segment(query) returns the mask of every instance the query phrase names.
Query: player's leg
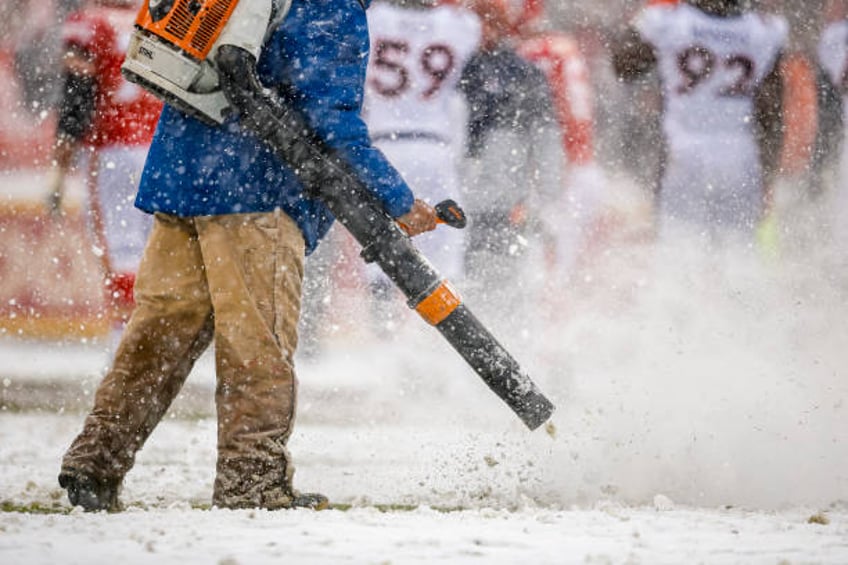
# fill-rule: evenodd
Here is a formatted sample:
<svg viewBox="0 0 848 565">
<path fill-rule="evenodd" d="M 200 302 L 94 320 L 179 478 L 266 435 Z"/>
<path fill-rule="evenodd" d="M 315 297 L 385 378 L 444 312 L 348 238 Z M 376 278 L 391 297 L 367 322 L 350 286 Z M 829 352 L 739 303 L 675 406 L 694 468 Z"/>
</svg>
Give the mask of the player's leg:
<svg viewBox="0 0 848 565">
<path fill-rule="evenodd" d="M 359 256 L 360 247 L 353 237 L 340 224 L 336 224 L 321 241 L 321 245 L 309 256 L 305 264 L 305 273 L 298 353 L 300 357 L 315 357 L 332 342 L 339 340 L 343 341 L 356 340 L 371 331 L 363 321 L 368 319 L 368 287 L 367 266 Z"/>
<path fill-rule="evenodd" d="M 712 190 L 712 179 L 715 174 L 707 160 L 716 149 L 713 142 L 719 143 L 722 139 L 715 140 L 690 137 L 680 137 L 669 143 L 669 149 L 663 172 L 658 197 L 658 205 L 657 224 L 659 241 L 664 244 L 678 245 L 682 243 L 681 238 L 691 241 L 709 232 L 712 227 L 712 217 L 709 201 Z M 723 166 L 719 160 L 718 167 Z"/>
<path fill-rule="evenodd" d="M 114 341 L 118 339 L 133 307 L 133 288 L 136 274 L 152 223 L 151 217 L 133 206 L 140 176 L 146 159 L 146 147 L 110 146 L 99 149 L 97 157 L 97 173 L 92 180 L 94 189 L 91 195 L 92 214 L 98 216 L 93 223 L 94 229 L 99 230 L 107 258 L 106 265 L 108 269 L 106 282 L 110 309 L 112 314 Z"/>
<path fill-rule="evenodd" d="M 835 190 L 836 196 L 836 207 L 835 205 L 836 217 L 834 223 L 836 230 L 837 244 L 843 251 L 848 250 L 848 144 L 845 145 L 841 159 L 839 171 L 837 178 Z"/>
<path fill-rule="evenodd" d="M 478 298 L 482 304 L 492 305 L 497 311 L 486 312 L 487 319 L 498 320 L 493 326 L 497 332 L 509 324 L 509 316 L 519 311 L 528 294 L 524 279 L 528 275 L 529 223 L 537 221 L 529 205 L 534 165 L 528 147 L 526 134 L 507 128 L 489 131 L 485 143 L 485 148 L 479 156 L 468 160 L 465 166 L 465 200 L 469 217 L 466 237 L 467 241 L 464 255 L 465 285 L 469 302 Z"/>
<path fill-rule="evenodd" d="M 380 144 L 380 148 L 401 174 L 416 196 L 433 205 L 445 199 L 461 200 L 459 174 L 455 152 L 451 145 L 435 141 L 395 141 Z M 463 276 L 464 231 L 443 227 L 417 236 L 414 240 L 416 246 L 445 277 L 456 283 Z"/>
<path fill-rule="evenodd" d="M 462 200 L 459 194 L 460 185 L 455 152 L 451 146 L 435 140 L 402 140 L 385 140 L 377 144 L 417 196 L 432 205 L 446 199 Z M 376 264 L 371 264 L 364 270 L 372 299 L 370 303 L 372 308 L 371 319 L 377 334 L 385 339 L 394 335 L 403 318 L 409 314 L 400 292 Z M 459 283 L 464 273 L 463 257 L 465 241 L 464 231 L 442 226 L 434 230 L 414 237 L 414 244 L 436 268 L 442 276 L 454 283 Z"/>
</svg>

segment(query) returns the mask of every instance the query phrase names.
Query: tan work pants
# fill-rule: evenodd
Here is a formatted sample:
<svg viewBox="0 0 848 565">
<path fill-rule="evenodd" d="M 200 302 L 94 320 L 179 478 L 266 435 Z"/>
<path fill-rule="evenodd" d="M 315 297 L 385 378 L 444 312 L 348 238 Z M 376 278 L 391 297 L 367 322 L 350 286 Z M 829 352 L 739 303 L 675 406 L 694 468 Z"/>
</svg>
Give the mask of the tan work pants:
<svg viewBox="0 0 848 565">
<path fill-rule="evenodd" d="M 135 455 L 173 401 L 198 357 L 215 340 L 217 384 L 215 396 L 218 420 L 218 458 L 213 504 L 230 507 L 282 507 L 290 502 L 293 468 L 285 445 L 293 424 L 297 386 L 293 366 L 302 287 L 304 244 L 299 228 L 285 213 L 278 212 L 183 218 L 158 213 L 144 253 L 135 288 L 136 307 L 125 330 L 112 367 L 96 391 L 95 406 L 63 460 L 63 469 L 86 474 L 101 480 L 121 481 L 133 464 Z"/>
</svg>

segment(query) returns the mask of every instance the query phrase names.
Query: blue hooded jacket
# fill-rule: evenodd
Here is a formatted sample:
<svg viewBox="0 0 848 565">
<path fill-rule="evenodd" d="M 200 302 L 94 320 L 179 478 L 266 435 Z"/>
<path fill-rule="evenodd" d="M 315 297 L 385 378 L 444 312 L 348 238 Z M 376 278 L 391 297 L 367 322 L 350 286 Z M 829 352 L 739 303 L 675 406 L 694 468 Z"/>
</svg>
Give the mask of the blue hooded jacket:
<svg viewBox="0 0 848 565">
<path fill-rule="evenodd" d="M 363 183 L 376 194 L 389 214 L 396 218 L 411 210 L 413 196 L 409 188 L 379 150 L 372 146 L 366 126 L 360 116 L 369 45 L 367 22 L 363 4 L 356 0 L 293 0 L 290 13 L 265 44 L 257 68 L 262 83 L 276 90 L 284 101 L 302 113 L 315 131 L 350 164 Z M 302 185 L 289 167 L 273 155 L 267 146 L 251 133 L 241 129 L 235 117 L 220 126 L 209 126 L 166 105 L 160 118 L 141 179 L 135 206 L 149 213 L 159 211 L 183 217 L 272 211 L 279 207 L 297 222 L 304 236 L 308 254 L 331 226 L 334 217 L 322 202 L 304 197 Z"/>
</svg>

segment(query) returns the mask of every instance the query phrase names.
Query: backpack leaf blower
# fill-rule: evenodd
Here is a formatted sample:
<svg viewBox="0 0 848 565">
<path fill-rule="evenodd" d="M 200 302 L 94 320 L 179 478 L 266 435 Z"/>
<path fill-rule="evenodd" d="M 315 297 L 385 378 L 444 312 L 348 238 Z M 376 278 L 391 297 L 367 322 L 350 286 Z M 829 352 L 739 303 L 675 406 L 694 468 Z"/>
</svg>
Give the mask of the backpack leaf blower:
<svg viewBox="0 0 848 565">
<path fill-rule="evenodd" d="M 140 12 L 122 71 L 128 80 L 139 84 L 182 111 L 210 124 L 221 123 L 233 112 L 238 113 L 241 124 L 262 139 L 281 160 L 293 168 L 311 196 L 322 200 L 362 247 L 361 257 L 367 262 L 376 262 L 408 300 L 408 305 L 435 327 L 483 380 L 532 431 L 547 421 L 555 408 L 513 358 L 471 312 L 454 289 L 419 252 L 401 226 L 386 213 L 376 196 L 360 181 L 349 165 L 311 130 L 302 115 L 284 104 L 258 81 L 255 68 L 266 34 L 282 21 L 291 0 L 146 0 Z M 451 200 L 437 206 L 441 221 L 457 228 L 466 225 L 463 211 Z"/>
</svg>

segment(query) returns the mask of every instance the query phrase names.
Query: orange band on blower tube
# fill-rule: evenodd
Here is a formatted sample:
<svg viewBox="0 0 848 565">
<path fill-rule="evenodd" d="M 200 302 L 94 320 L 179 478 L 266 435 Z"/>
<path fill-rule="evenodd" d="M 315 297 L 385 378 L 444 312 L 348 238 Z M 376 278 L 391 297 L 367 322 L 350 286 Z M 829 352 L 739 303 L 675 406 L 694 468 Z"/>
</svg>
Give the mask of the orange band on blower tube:
<svg viewBox="0 0 848 565">
<path fill-rule="evenodd" d="M 450 315 L 461 303 L 461 299 L 458 294 L 452 287 L 448 281 L 443 281 L 436 289 L 415 306 L 415 309 L 423 319 L 432 325 L 437 325 Z"/>
</svg>

